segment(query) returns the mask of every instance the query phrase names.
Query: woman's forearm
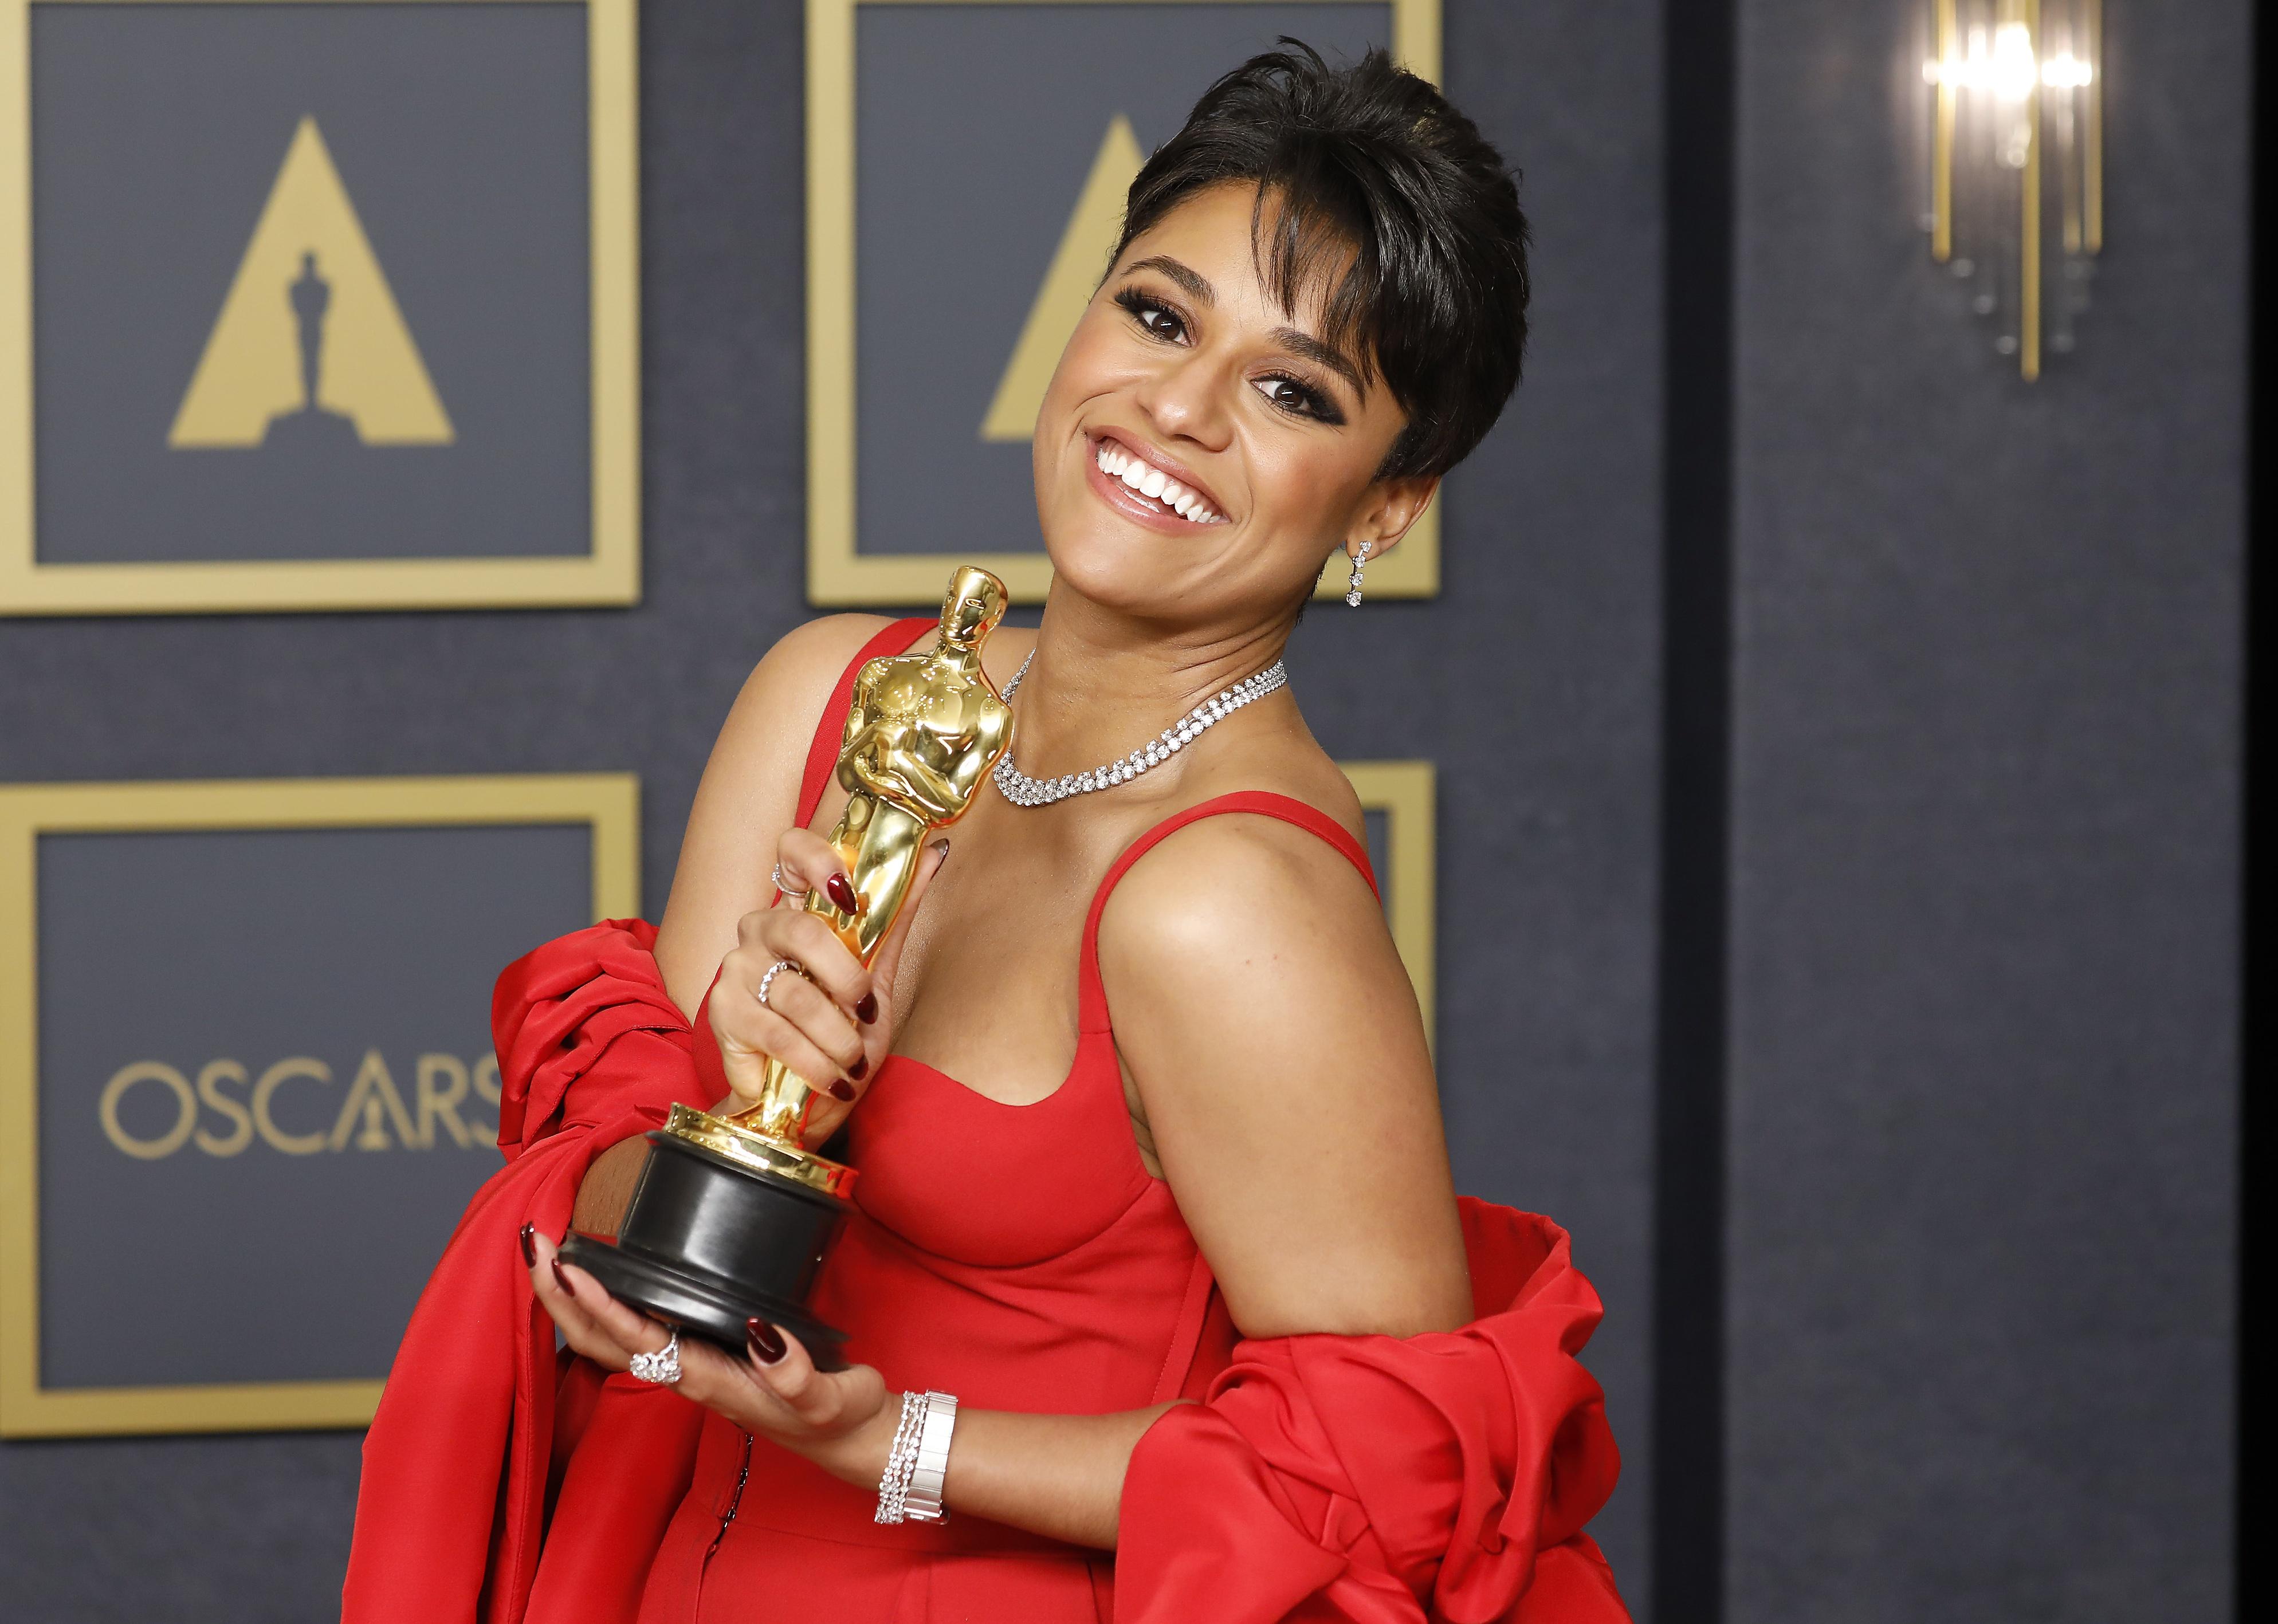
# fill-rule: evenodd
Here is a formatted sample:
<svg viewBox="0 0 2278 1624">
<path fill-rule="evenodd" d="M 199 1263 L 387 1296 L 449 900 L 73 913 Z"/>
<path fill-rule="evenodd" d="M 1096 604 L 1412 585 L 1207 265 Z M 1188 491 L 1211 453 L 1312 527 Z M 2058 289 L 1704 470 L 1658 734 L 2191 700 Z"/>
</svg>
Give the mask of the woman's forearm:
<svg viewBox="0 0 2278 1624">
<path fill-rule="evenodd" d="M 944 1483 L 944 1501 L 952 1509 L 1075 1544 L 1112 1551 L 1115 1547 L 1122 1485 L 1134 1451 L 1143 1434 L 1171 1405 L 1094 1416 L 1041 1414 L 982 1410 L 959 1414 Z"/>
<path fill-rule="evenodd" d="M 1172 1404 L 1097 1415 L 1043 1414 L 959 1407 L 944 1485 L 944 1501 L 952 1512 L 987 1519 L 1065 1542 L 1105 1550 L 1115 1548 L 1121 1489 L 1133 1452 L 1145 1431 Z M 860 1486 L 875 1485 L 883 1475 L 900 1406 L 899 1395 L 891 1394 L 878 1418 L 842 1447 L 816 1452 L 825 1468 Z"/>
</svg>

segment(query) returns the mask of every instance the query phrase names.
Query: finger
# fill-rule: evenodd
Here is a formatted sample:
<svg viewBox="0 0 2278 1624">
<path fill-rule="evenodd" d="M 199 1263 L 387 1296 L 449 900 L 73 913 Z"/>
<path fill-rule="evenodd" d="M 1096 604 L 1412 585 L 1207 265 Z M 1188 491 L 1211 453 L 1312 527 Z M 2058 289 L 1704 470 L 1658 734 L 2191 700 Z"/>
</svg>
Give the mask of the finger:
<svg viewBox="0 0 2278 1624">
<path fill-rule="evenodd" d="M 664 1325 L 611 1296 L 591 1274 L 572 1265 L 565 1265 L 563 1273 L 576 1289 L 577 1298 L 600 1332 L 627 1353 L 661 1352 L 669 1343 L 672 1334 Z"/>
<path fill-rule="evenodd" d="M 822 836 L 802 827 L 787 830 L 779 841 L 777 864 L 783 874 L 787 893 L 795 889 L 806 891 L 822 890 L 842 911 L 851 914 L 859 911 L 860 900 L 852 885 L 845 862 L 837 850 Z"/>
<path fill-rule="evenodd" d="M 600 1328 L 586 1305 L 608 1295 L 591 1277 L 577 1271 L 585 1280 L 586 1295 L 580 1296 L 566 1266 L 560 1263 L 554 1245 L 541 1236 L 532 1236 L 531 1249 L 538 1254 L 529 1271 L 534 1292 L 573 1351 L 613 1370 L 628 1369 L 629 1353 Z"/>
<path fill-rule="evenodd" d="M 797 1336 L 764 1320 L 753 1319 L 746 1323 L 746 1362 L 762 1385 L 793 1415 L 807 1425 L 818 1424 L 825 1418 L 814 1413 L 829 1397 L 820 1385 L 812 1361 Z"/>
<path fill-rule="evenodd" d="M 821 989 L 804 979 L 786 972 L 777 977 L 770 987 L 766 1008 L 791 1025 L 808 1043 L 828 1058 L 835 1073 L 843 1074 L 843 1079 L 860 1084 L 869 1067 L 862 1035 L 843 1008 Z M 842 1079 L 837 1076 L 829 1076 L 825 1082 Z"/>
<path fill-rule="evenodd" d="M 851 1010 L 873 990 L 874 978 L 822 916 L 803 911 L 776 911 L 764 916 L 754 943 L 769 956 L 768 964 L 780 957 L 797 962 L 810 979 L 844 1008 Z"/>
<path fill-rule="evenodd" d="M 756 1100 L 764 1079 L 765 1061 L 777 1060 L 816 1092 L 851 1101 L 857 1095 L 857 1085 L 844 1076 L 838 1064 L 819 1048 L 791 1022 L 767 1007 L 753 1004 L 730 1020 L 715 1023 L 721 1042 L 723 1069 L 732 1091 L 745 1102 Z M 785 976 L 779 978 L 770 997 L 781 992 Z"/>
<path fill-rule="evenodd" d="M 806 1428 L 827 1432 L 838 1427 L 848 1415 L 867 1415 L 877 1408 L 884 1391 L 883 1377 L 875 1368 L 860 1364 L 829 1375 L 819 1372 L 796 1334 L 764 1321 L 747 1321 L 747 1364 L 764 1388 L 770 1392 L 797 1422 Z"/>
<path fill-rule="evenodd" d="M 902 906 L 873 957 L 870 974 L 874 987 L 885 988 L 891 994 L 901 954 L 912 923 L 933 881 L 948 858 L 950 841 L 943 836 L 927 844 Z"/>
<path fill-rule="evenodd" d="M 699 1340 L 684 1338 L 682 1345 L 683 1379 L 676 1385 L 682 1396 L 720 1413 L 745 1430 L 775 1436 L 797 1435 L 805 1430 L 774 1394 L 762 1384 L 745 1363 Z"/>
</svg>

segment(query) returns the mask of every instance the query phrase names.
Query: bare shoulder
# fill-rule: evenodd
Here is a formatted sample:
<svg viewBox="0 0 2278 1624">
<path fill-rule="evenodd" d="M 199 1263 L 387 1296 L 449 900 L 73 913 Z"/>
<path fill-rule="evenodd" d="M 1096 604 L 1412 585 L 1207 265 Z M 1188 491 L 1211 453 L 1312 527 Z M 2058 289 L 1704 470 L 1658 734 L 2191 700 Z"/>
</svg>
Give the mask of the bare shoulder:
<svg viewBox="0 0 2278 1624">
<path fill-rule="evenodd" d="M 847 665 L 866 644 L 892 622 L 885 616 L 864 614 L 837 614 L 804 622 L 777 640 L 749 674 L 729 715 L 715 751 L 715 760 L 722 746 L 741 742 L 743 734 L 754 730 L 773 736 L 783 715 L 806 700 L 812 718 L 819 718 L 822 706 Z"/>
<path fill-rule="evenodd" d="M 892 623 L 886 616 L 842 613 L 806 621 L 779 638 L 748 675 L 722 727 L 707 763 L 691 818 L 690 836 L 724 821 L 740 834 L 773 837 L 792 820 L 808 750 L 839 678 L 865 644 Z"/>
<path fill-rule="evenodd" d="M 1311 829 L 1266 813 L 1221 813 L 1197 820 L 1164 838 L 1133 865 L 1111 894 L 1102 916 L 1097 944 L 1101 973 L 1118 1016 L 1126 1006 L 1185 1010 L 1188 1020 L 1248 1026 L 1269 1006 L 1292 1025 L 1323 1031 L 1357 1012 L 1380 1010 L 1402 1033 L 1413 1026 L 1417 1057 L 1422 1058 L 1421 1022 L 1377 896 L 1348 855 Z M 1341 826 L 1358 837 L 1357 798 Z"/>
<path fill-rule="evenodd" d="M 1168 940 L 1191 951 L 1205 949 L 1204 938 L 1221 935 L 1228 945 L 1256 941 L 1261 919 L 1295 926 L 1318 919 L 1381 926 L 1381 914 L 1365 881 L 1345 854 L 1312 829 L 1268 813 L 1221 813 L 1199 820 L 1162 839 L 1120 882 L 1103 915 L 1100 942 L 1104 970 L 1112 953 L 1128 948 L 1147 955 Z M 1197 789 L 1201 800 L 1242 789 L 1263 789 L 1312 808 L 1358 841 L 1365 841 L 1365 824 L 1358 796 L 1336 764 L 1308 739 L 1275 742 Z"/>
<path fill-rule="evenodd" d="M 737 922 L 771 895 L 770 872 L 776 842 L 793 820 L 807 751 L 838 679 L 862 646 L 891 622 L 884 616 L 845 613 L 808 621 L 778 639 L 747 676 L 715 740 L 692 804 L 654 955 L 676 1002 L 692 1015 L 722 958 L 735 942 Z"/>
<path fill-rule="evenodd" d="M 1128 1070 L 1163 1173 L 1220 1282 L 1239 1328 L 1252 1337 L 1314 1331 L 1410 1333 L 1461 1323 L 1468 1301 L 1435 1084 L 1416 1000 L 1373 894 L 1348 857 L 1307 828 L 1258 813 L 1205 818 L 1168 836 L 1132 866 L 1104 911 L 1098 949 L 1119 1055 Z"/>
<path fill-rule="evenodd" d="M 1111 895 L 1102 919 L 1100 943 L 1104 969 L 1112 956 L 1118 967 L 1135 969 L 1171 951 L 1212 959 L 1271 940 L 1282 949 L 1301 949 L 1311 925 L 1382 923 L 1368 884 L 1346 855 L 1313 830 L 1268 813 L 1235 812 L 1204 818 L 1165 837 L 1132 867 Z M 1349 808 L 1314 805 L 1357 839 L 1361 833 L 1360 806 L 1347 785 Z"/>
</svg>

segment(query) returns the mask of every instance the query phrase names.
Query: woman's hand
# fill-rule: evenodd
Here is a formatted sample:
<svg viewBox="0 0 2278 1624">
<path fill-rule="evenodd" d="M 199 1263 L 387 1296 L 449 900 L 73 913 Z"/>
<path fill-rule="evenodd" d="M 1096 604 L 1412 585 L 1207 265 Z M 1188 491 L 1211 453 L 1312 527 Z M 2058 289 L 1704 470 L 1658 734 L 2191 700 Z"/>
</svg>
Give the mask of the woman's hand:
<svg viewBox="0 0 2278 1624">
<path fill-rule="evenodd" d="M 679 1354 L 683 1375 L 675 1390 L 746 1430 L 805 1456 L 852 1483 L 875 1483 L 883 1473 L 900 1406 L 890 1405 L 881 1374 L 867 1365 L 828 1374 L 818 1372 L 797 1338 L 762 1321 L 748 1321 L 746 1357 L 739 1361 L 694 1338 L 682 1338 Z M 660 1352 L 669 1340 L 668 1328 L 613 1298 L 589 1272 L 559 1262 L 554 1244 L 525 1225 L 521 1239 L 534 1292 L 574 1351 L 612 1371 L 626 1371 L 632 1353 Z"/>
<path fill-rule="evenodd" d="M 949 850 L 947 839 L 936 839 L 921 852 L 903 905 L 867 969 L 820 916 L 806 911 L 803 892 L 821 889 L 845 911 L 852 912 L 857 896 L 836 850 L 821 836 L 805 828 L 791 828 L 779 841 L 777 863 L 785 893 L 774 906 L 747 914 L 738 922 L 738 945 L 725 957 L 711 995 L 709 1016 L 731 1092 L 731 1111 L 756 1103 L 767 1060 L 777 1057 L 817 1092 L 806 1125 L 806 1143 L 818 1146 L 837 1128 L 891 1047 L 897 1022 L 893 990 L 899 957 L 920 903 Z M 784 970 L 768 983 L 764 1003 L 758 995 L 770 968 L 786 958 L 801 968 Z"/>
</svg>

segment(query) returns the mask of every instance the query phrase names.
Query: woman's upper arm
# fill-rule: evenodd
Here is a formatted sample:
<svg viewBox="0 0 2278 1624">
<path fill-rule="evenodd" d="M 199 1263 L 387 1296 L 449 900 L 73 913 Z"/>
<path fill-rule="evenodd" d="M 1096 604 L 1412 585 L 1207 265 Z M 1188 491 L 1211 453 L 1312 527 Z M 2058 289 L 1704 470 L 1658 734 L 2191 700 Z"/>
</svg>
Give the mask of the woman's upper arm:
<svg viewBox="0 0 2278 1624">
<path fill-rule="evenodd" d="M 1218 817 L 1174 834 L 1133 868 L 1112 896 L 1101 925 L 1100 952 L 1119 1049 L 1135 1082 L 1163 1170 L 1243 1334 L 1256 1338 L 1313 1332 L 1412 1334 L 1456 1327 L 1471 1318 L 1468 1277 L 1433 1073 L 1415 997 L 1374 897 L 1350 863 L 1311 834 L 1262 818 Z"/>
<path fill-rule="evenodd" d="M 722 958 L 736 943 L 737 924 L 745 914 L 766 905 L 773 891 L 771 873 L 780 836 L 794 820 L 806 759 L 825 705 L 848 662 L 887 621 L 875 615 L 841 614 L 806 622 L 779 640 L 748 676 L 718 736 L 698 788 L 654 952 L 669 993 L 692 1019 Z"/>
</svg>

